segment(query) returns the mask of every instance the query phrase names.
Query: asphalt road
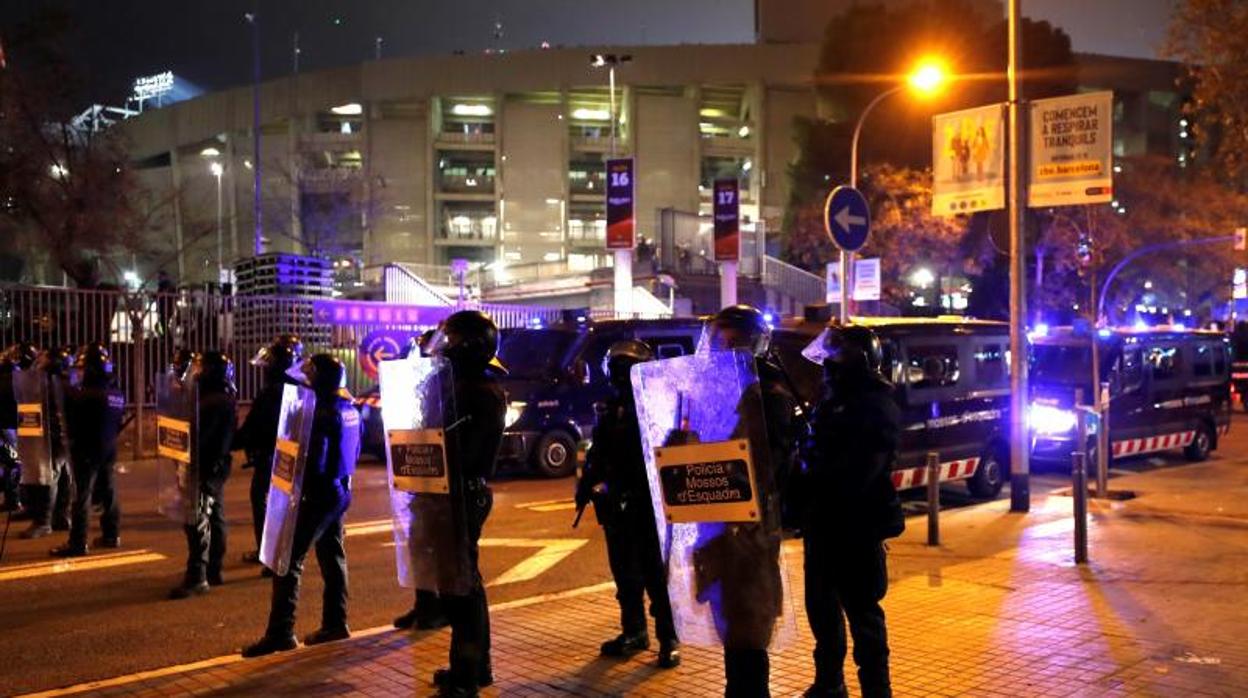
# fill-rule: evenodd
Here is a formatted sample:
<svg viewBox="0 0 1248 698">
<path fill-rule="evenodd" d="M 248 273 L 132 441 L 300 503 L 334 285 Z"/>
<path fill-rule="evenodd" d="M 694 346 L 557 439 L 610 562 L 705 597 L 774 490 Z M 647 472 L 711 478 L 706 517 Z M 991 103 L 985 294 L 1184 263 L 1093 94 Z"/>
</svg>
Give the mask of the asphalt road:
<svg viewBox="0 0 1248 698">
<path fill-rule="evenodd" d="M 231 528 L 224 586 L 196 599 L 172 601 L 165 597 L 181 578 L 185 557 L 185 540 L 179 526 L 154 513 L 155 484 L 154 461 L 128 463 L 118 478 L 123 508 L 123 549 L 98 552 L 67 565 L 52 562 L 46 551 L 64 540 L 64 532 L 34 542 L 16 539 L 25 522 L 13 522 L 0 570 L 0 638 L 0 693 L 13 694 L 47 689 L 229 654 L 259 637 L 265 628 L 271 583 L 259 577 L 259 567 L 241 562 L 242 554 L 254 548 L 246 493 L 251 471 L 236 469 L 227 486 L 226 514 Z M 573 479 L 547 480 L 513 477 L 495 483 L 495 506 L 485 530 L 482 563 L 491 603 L 582 587 L 610 580 L 601 531 L 589 511 L 579 529 L 571 529 Z M 348 520 L 347 546 L 350 569 L 350 623 L 355 630 L 384 625 L 411 606 L 412 592 L 398 586 L 388 517 L 384 468 L 374 461 L 362 463 Z M 306 565 L 297 631 L 301 636 L 319 625 L 321 581 L 313 555 Z M 1034 497 L 1069 483 L 1065 473 L 1040 472 L 1033 479 Z M 1248 434 L 1241 426 L 1223 446 L 1223 455 L 1248 455 Z M 941 494 L 945 506 L 974 506 L 961 485 L 951 485 Z M 1181 455 L 1127 463 L 1126 468 L 1164 467 L 1181 461 Z M 926 513 L 921 491 L 907 498 L 907 512 L 915 517 Z M 922 519 L 912 518 L 909 525 L 922 526 Z"/>
</svg>

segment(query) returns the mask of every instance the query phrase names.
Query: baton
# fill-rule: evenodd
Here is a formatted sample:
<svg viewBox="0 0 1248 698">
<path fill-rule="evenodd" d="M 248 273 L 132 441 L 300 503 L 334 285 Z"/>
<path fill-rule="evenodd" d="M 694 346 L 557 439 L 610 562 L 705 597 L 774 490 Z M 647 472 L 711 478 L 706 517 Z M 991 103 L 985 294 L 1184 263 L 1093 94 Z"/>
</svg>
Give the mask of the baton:
<svg viewBox="0 0 1248 698">
<path fill-rule="evenodd" d="M 572 528 L 577 528 L 581 520 L 586 507 L 579 507 L 577 511 L 575 518 L 572 525 Z"/>
</svg>

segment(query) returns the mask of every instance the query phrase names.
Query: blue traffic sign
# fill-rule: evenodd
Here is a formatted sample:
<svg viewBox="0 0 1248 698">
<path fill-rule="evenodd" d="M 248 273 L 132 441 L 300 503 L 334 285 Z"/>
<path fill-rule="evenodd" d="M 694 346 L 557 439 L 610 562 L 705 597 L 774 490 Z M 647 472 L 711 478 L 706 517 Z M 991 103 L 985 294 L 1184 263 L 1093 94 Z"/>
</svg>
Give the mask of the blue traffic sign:
<svg viewBox="0 0 1248 698">
<path fill-rule="evenodd" d="M 825 230 L 834 243 L 843 251 L 852 252 L 859 250 L 866 243 L 870 228 L 870 211 L 866 199 L 857 189 L 847 186 L 839 186 L 830 193 L 825 202 L 824 216 Z"/>
</svg>

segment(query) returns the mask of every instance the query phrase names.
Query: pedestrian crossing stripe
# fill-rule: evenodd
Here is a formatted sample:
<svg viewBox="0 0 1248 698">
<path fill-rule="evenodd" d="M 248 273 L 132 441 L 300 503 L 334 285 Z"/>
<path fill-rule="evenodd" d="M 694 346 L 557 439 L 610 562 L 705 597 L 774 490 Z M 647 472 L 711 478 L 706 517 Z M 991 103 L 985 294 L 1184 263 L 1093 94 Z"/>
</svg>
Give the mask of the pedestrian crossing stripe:
<svg viewBox="0 0 1248 698">
<path fill-rule="evenodd" d="M 132 551 L 84 556 L 84 557 L 0 567 L 0 582 L 4 582 L 53 575 L 102 569 L 164 560 L 167 556 L 145 549 Z"/>
<path fill-rule="evenodd" d="M 967 479 L 973 475 L 980 461 L 980 457 L 974 457 L 941 463 L 939 481 L 943 482 Z M 892 478 L 895 489 L 901 490 L 923 486 L 927 484 L 927 466 L 913 468 L 893 471 Z"/>
<path fill-rule="evenodd" d="M 1192 444 L 1195 439 L 1195 430 L 1136 439 L 1131 439 L 1113 442 L 1112 454 L 1116 458 L 1146 453 L 1168 450 L 1174 448 L 1186 447 Z"/>
</svg>

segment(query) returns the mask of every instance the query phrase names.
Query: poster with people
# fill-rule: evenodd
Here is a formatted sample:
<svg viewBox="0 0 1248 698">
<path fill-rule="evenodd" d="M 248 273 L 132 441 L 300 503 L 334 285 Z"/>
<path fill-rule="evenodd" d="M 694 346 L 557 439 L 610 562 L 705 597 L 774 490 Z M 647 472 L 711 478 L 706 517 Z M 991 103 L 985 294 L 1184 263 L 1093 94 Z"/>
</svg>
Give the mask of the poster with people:
<svg viewBox="0 0 1248 698">
<path fill-rule="evenodd" d="M 1004 106 L 999 104 L 933 116 L 933 214 L 938 215 L 953 215 L 1001 209 L 1005 206 L 1005 169 Z"/>
</svg>

